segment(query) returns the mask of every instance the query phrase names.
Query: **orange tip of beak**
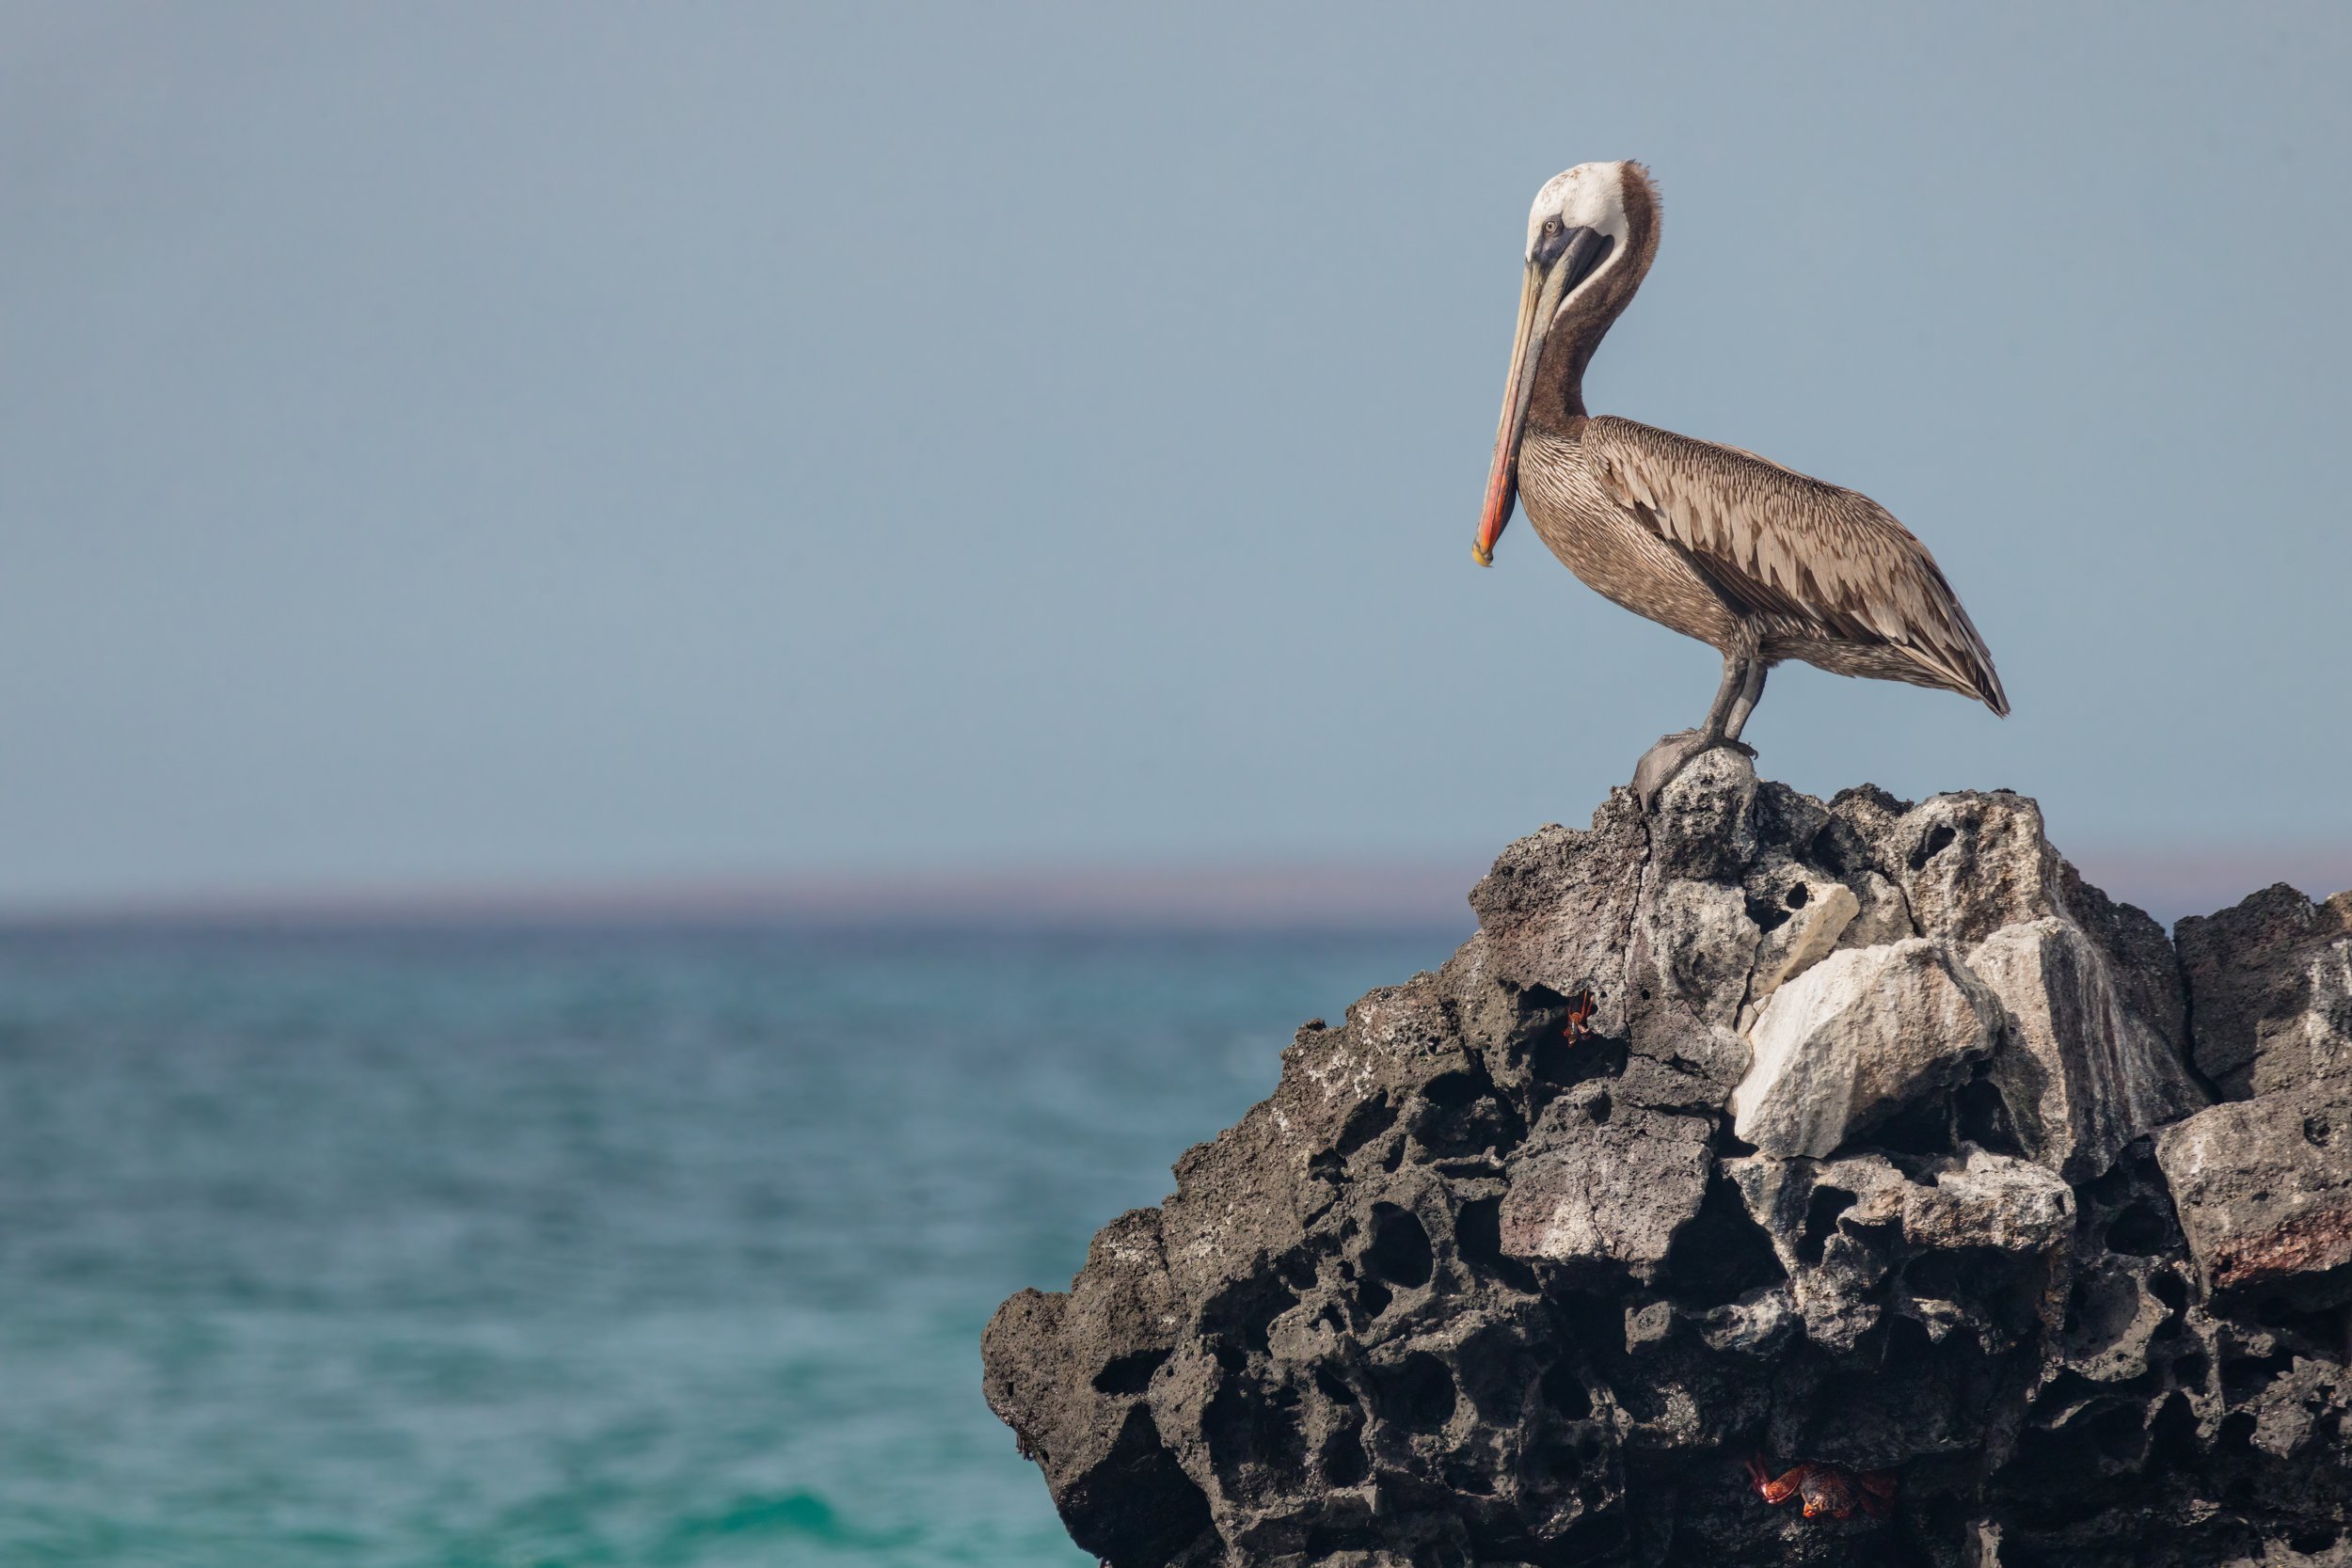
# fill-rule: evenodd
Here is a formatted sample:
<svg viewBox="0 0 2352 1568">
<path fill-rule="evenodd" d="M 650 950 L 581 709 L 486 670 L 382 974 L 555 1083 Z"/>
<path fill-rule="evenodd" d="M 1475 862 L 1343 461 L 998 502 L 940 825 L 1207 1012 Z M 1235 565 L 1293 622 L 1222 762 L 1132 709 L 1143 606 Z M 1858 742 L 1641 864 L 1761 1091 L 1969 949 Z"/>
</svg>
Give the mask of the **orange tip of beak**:
<svg viewBox="0 0 2352 1568">
<path fill-rule="evenodd" d="M 1474 541 L 1472 552 L 1474 562 L 1483 567 L 1490 567 L 1493 560 L 1491 552 L 1484 546 Z"/>
</svg>

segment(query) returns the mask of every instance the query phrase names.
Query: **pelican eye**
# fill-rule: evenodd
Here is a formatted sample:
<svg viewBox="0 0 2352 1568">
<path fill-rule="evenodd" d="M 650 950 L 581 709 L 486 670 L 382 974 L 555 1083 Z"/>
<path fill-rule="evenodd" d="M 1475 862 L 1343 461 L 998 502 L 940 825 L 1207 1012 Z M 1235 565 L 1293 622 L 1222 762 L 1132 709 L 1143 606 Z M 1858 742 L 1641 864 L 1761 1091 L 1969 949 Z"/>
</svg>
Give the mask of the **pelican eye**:
<svg viewBox="0 0 2352 1568">
<path fill-rule="evenodd" d="M 1559 233 L 1562 228 L 1561 221 L 1556 215 L 1546 219 L 1543 226 L 1543 231 L 1549 235 L 1555 235 Z"/>
</svg>

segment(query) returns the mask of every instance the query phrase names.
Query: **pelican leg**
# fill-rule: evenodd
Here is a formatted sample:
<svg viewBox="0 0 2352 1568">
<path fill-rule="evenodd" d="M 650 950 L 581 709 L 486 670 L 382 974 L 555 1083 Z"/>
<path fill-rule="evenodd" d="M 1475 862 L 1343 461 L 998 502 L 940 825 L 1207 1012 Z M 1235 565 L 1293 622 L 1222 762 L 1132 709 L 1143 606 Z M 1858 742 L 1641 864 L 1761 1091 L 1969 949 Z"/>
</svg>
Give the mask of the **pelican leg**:
<svg viewBox="0 0 2352 1568">
<path fill-rule="evenodd" d="M 1754 699 L 1750 696 L 1744 708 L 1740 701 L 1752 689 L 1760 692 L 1762 660 L 1752 653 L 1725 654 L 1724 676 L 1702 729 L 1682 731 L 1661 737 L 1638 762 L 1631 785 L 1646 809 L 1654 805 L 1658 793 L 1694 758 L 1716 746 L 1728 744 L 1752 755 L 1752 751 L 1737 742 L 1735 721 L 1743 722 Z"/>
<path fill-rule="evenodd" d="M 1725 738 L 1735 742 L 1739 740 L 1745 723 L 1755 709 L 1765 685 L 1769 668 L 1760 657 L 1750 663 L 1740 695 L 1733 705 L 1724 733 Z"/>
<path fill-rule="evenodd" d="M 1705 736 L 1709 744 L 1725 736 L 1730 717 L 1746 685 L 1754 659 L 1736 655 L 1726 655 L 1723 679 L 1711 705 L 1703 729 L 1697 733 Z"/>
</svg>

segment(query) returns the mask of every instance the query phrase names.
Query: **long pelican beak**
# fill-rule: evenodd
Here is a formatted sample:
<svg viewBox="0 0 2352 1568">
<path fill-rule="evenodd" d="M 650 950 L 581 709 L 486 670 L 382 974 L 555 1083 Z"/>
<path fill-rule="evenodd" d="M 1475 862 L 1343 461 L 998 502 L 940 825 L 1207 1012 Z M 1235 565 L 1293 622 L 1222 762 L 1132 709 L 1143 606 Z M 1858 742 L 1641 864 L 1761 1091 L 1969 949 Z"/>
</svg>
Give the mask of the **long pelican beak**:
<svg viewBox="0 0 2352 1568">
<path fill-rule="evenodd" d="M 1473 559 L 1482 566 L 1491 566 L 1494 545 L 1507 524 L 1517 499 L 1518 451 L 1523 435 L 1530 392 L 1540 354 L 1543 327 L 1549 318 L 1545 295 L 1551 293 L 1544 269 L 1532 261 L 1527 264 L 1502 411 L 1479 529 L 1473 546 Z"/>
<path fill-rule="evenodd" d="M 1579 227 L 1547 236 L 1538 245 L 1528 261 L 1490 475 L 1473 556 L 1481 566 L 1490 565 L 1494 545 L 1509 520 L 1517 497 L 1518 456 L 1543 344 L 1564 296 L 1582 283 L 1610 257 L 1613 242 L 1590 228 Z"/>
</svg>

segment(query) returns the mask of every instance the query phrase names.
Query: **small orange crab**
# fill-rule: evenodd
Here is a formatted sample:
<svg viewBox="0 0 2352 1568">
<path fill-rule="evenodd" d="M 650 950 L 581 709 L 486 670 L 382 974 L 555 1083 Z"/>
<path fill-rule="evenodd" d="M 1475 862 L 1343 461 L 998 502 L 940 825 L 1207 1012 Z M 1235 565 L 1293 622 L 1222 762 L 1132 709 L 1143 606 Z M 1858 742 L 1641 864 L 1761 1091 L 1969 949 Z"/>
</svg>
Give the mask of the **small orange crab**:
<svg viewBox="0 0 2352 1568">
<path fill-rule="evenodd" d="M 1887 1471 L 1854 1472 L 1835 1465 L 1807 1462 L 1798 1464 L 1776 1479 L 1771 1479 L 1760 1454 L 1747 1460 L 1747 1471 L 1759 1496 L 1770 1504 L 1780 1504 L 1793 1496 L 1802 1497 L 1804 1516 L 1810 1519 L 1823 1515 L 1841 1520 L 1850 1518 L 1857 1507 L 1872 1518 L 1886 1518 L 1892 1512 L 1897 1481 L 1894 1474 Z"/>
<path fill-rule="evenodd" d="M 1590 1022 L 1597 1011 L 1597 1000 L 1590 990 L 1581 990 L 1569 1000 L 1566 1025 L 1563 1032 L 1570 1044 L 1580 1043 L 1592 1036 L 1593 1032 Z"/>
</svg>

